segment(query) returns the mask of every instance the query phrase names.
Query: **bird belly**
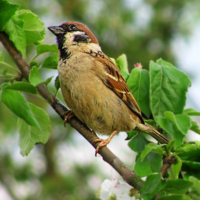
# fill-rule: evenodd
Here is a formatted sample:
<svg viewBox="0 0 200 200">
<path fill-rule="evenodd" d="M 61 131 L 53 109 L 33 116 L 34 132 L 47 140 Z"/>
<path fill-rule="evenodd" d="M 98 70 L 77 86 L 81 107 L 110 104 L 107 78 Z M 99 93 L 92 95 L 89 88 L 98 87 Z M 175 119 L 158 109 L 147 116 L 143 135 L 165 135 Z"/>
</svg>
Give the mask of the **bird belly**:
<svg viewBox="0 0 200 200">
<path fill-rule="evenodd" d="M 101 134 L 110 135 L 114 130 L 123 131 L 129 131 L 135 128 L 136 122 L 133 115 L 134 115 L 124 103 L 122 100 L 117 97 L 117 95 L 104 85 L 104 84 L 98 77 L 93 75 L 91 71 L 91 73 L 82 73 L 77 78 L 70 79 L 63 81 L 63 76 L 60 77 L 61 81 L 61 89 L 65 100 L 67 104 L 72 110 L 77 117 L 90 128 L 94 131 Z"/>
</svg>

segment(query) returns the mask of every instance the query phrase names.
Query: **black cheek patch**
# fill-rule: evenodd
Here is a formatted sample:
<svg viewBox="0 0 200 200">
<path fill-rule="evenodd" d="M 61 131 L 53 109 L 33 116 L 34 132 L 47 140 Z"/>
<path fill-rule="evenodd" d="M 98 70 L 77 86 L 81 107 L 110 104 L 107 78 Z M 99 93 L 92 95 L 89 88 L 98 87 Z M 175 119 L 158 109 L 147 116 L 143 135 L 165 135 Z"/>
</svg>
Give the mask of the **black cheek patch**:
<svg viewBox="0 0 200 200">
<path fill-rule="evenodd" d="M 88 42 L 89 38 L 89 36 L 85 34 L 83 35 L 75 35 L 74 40 L 72 41 L 77 42 L 86 42 L 84 43 Z"/>
</svg>

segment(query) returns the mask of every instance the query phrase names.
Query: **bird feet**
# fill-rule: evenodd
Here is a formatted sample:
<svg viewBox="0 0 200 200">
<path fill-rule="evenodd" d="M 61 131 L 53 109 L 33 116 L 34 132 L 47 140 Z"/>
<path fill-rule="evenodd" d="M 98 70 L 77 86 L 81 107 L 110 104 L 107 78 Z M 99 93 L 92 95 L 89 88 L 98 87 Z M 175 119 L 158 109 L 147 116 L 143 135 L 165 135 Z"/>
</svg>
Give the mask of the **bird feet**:
<svg viewBox="0 0 200 200">
<path fill-rule="evenodd" d="M 66 111 L 65 115 L 64 113 L 64 119 L 65 117 L 64 121 L 64 125 L 65 127 L 66 123 L 74 117 L 75 117 L 75 113 L 74 115 L 73 111 L 69 110 L 70 111 Z"/>
<path fill-rule="evenodd" d="M 109 144 L 111 140 L 118 132 L 116 129 L 110 136 L 110 137 L 105 140 L 103 139 L 98 139 L 94 140 L 95 144 L 96 142 L 100 142 L 97 147 L 95 153 L 95 155 L 96 157 L 98 152 L 99 154 L 100 149 L 106 146 L 108 145 L 106 144 Z"/>
</svg>

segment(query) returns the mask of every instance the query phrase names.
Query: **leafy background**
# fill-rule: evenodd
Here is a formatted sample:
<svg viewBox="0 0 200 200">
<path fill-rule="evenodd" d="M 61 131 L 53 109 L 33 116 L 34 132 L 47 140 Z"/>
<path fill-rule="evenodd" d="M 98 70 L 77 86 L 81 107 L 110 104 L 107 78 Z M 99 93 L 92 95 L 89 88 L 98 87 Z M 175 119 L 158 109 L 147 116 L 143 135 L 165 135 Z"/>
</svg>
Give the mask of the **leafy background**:
<svg viewBox="0 0 200 200">
<path fill-rule="evenodd" d="M 175 2 L 171 1 L 163 2 L 158 0 L 148 1 L 135 1 L 121 0 L 105 2 L 99 1 L 83 1 L 79 0 L 59 1 L 32 1 L 12 1 L 12 3 L 18 3 L 21 9 L 26 8 L 37 14 L 44 23 L 46 27 L 53 25 L 57 25 L 65 21 L 79 21 L 88 25 L 98 38 L 105 53 L 111 57 L 116 58 L 124 52 L 127 56 L 130 70 L 135 64 L 141 62 L 144 68 L 148 68 L 150 60 L 155 60 L 162 58 L 173 63 L 178 67 L 183 69 L 190 77 L 192 81 L 192 88 L 189 90 L 187 106 L 200 110 L 198 106 L 199 96 L 198 92 L 199 58 L 197 54 L 198 50 L 198 45 L 200 30 L 198 30 L 200 9 L 198 0 L 184 1 Z M 78 134 L 67 125 L 67 135 L 62 121 L 52 111 L 44 101 L 40 98 L 30 94 L 26 96 L 29 102 L 33 102 L 49 112 L 53 130 L 50 138 L 46 145 L 37 145 L 27 158 L 20 155 L 19 142 L 19 135 L 16 129 L 17 125 L 17 119 L 8 108 L 0 104 L 1 115 L 0 116 L 0 150 L 0 175 L 1 179 L 0 192 L 8 196 L 5 198 L 16 199 L 95 199 L 94 192 L 99 188 L 102 181 L 111 176 L 111 168 L 99 158 L 94 158 L 94 149 Z M 126 135 L 122 133 L 121 136 L 115 137 L 109 146 L 126 164 L 132 167 L 134 163 L 133 153 L 127 146 L 125 139 Z M 23 55 L 27 54 L 25 59 L 30 60 L 36 53 L 30 41 L 26 41 L 29 45 Z M 55 44 L 55 38 L 46 30 L 45 44 Z M 42 75 L 46 79 L 57 74 L 55 70 L 49 70 L 48 75 L 45 70 Z M 14 64 L 5 51 L 4 56 L 4 60 L 12 65 Z M 32 30 L 27 22 L 25 34 L 29 34 Z M 44 60 L 43 56 L 38 56 L 37 60 L 40 64 Z M 36 85 L 44 80 L 39 79 L 31 84 Z M 41 49 L 37 49 L 37 54 L 43 53 Z M 144 108 L 147 116 L 149 113 L 148 108 Z M 151 179 L 160 180 L 156 175 Z M 21 11 L 20 16 L 23 20 L 23 11 Z M 14 23 L 10 22 L 10 27 L 15 24 L 13 18 Z M 51 91 L 55 91 L 52 85 Z M 119 149 L 117 144 L 121 143 Z M 172 113 L 165 113 L 168 116 Z M 187 160 L 184 166 L 187 167 Z M 25 45 L 22 41 L 20 45 Z M 20 152 L 25 155 L 26 153 Z"/>
</svg>

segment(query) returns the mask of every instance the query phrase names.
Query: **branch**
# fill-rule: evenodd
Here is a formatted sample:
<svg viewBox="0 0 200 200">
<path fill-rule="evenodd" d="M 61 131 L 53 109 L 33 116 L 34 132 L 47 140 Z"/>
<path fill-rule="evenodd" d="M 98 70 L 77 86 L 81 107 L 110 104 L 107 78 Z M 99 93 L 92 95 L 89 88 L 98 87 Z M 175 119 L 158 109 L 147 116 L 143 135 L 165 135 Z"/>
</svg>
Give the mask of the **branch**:
<svg viewBox="0 0 200 200">
<path fill-rule="evenodd" d="M 171 165 L 175 163 L 176 161 L 176 159 L 174 155 L 169 155 L 165 157 L 163 161 L 163 165 L 160 171 L 160 172 L 162 176 L 163 177 L 168 169 L 172 166 Z"/>
<path fill-rule="evenodd" d="M 102 156 L 103 160 L 112 166 L 123 178 L 128 184 L 132 186 L 138 190 L 140 190 L 143 185 L 143 180 L 123 164 L 121 160 L 117 157 L 106 147 L 105 147 L 100 150 L 99 154 Z M 22 57 L 18 51 L 15 47 L 13 43 L 9 40 L 8 35 L 4 32 L 0 32 L 0 39 L 2 43 L 13 59 L 20 70 L 24 78 L 28 80 L 29 76 L 30 68 L 26 62 L 24 61 Z M 58 99 L 52 100 L 53 99 L 53 95 L 48 92 L 45 85 L 38 85 L 37 89 L 39 93 L 52 107 L 63 120 L 67 109 Z M 93 141 L 98 138 L 95 133 L 87 128 L 81 121 L 74 117 L 70 121 L 69 119 L 69 124 L 79 132 L 96 150 L 97 145 L 98 144 Z"/>
</svg>

